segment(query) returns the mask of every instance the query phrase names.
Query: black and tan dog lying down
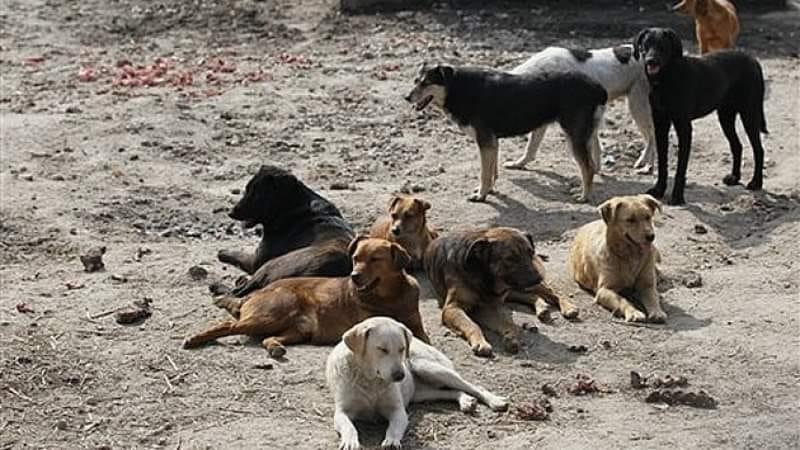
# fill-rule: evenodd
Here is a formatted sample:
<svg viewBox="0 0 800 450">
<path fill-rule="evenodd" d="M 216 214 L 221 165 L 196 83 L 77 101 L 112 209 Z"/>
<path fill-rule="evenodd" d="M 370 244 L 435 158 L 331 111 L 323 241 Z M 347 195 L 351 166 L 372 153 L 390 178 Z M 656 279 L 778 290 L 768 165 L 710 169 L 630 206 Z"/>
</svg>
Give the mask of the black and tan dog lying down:
<svg viewBox="0 0 800 450">
<path fill-rule="evenodd" d="M 544 281 L 543 262 L 536 254 L 531 235 L 513 228 L 498 227 L 483 230 L 454 233 L 440 237 L 433 241 L 426 251 L 424 263 L 428 277 L 439 300 L 443 324 L 467 340 L 474 353 L 479 356 L 490 356 L 494 350 L 485 338 L 481 326 L 500 334 L 507 352 L 516 353 L 519 349 L 519 328 L 513 323 L 511 310 L 504 302 L 509 301 L 527 304 L 541 313 L 541 300 L 559 309 L 564 317 L 572 319 L 577 317 L 579 310 L 567 300 L 556 295 Z"/>
<path fill-rule="evenodd" d="M 353 268 L 346 248 L 355 235 L 352 228 L 343 218 L 339 210 L 329 201 L 316 193 L 288 171 L 274 166 L 264 165 L 248 183 L 242 197 L 229 214 L 231 218 L 242 221 L 245 227 L 252 227 L 261 223 L 263 231 L 260 244 L 254 253 L 232 250 L 221 250 L 218 254 L 219 260 L 237 267 L 252 275 L 249 280 L 237 286 L 230 292 L 221 285 L 211 285 L 211 291 L 216 294 L 232 294 L 240 297 L 280 279 L 301 276 L 347 276 Z"/>
</svg>

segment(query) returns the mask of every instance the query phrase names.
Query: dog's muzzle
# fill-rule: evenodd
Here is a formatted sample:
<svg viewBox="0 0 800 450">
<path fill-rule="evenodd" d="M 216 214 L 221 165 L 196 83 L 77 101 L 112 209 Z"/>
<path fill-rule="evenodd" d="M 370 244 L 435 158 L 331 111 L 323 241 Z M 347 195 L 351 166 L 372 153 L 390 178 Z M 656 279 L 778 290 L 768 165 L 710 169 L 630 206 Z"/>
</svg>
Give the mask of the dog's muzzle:
<svg viewBox="0 0 800 450">
<path fill-rule="evenodd" d="M 430 95 L 425 97 L 421 100 L 416 103 L 415 106 L 416 111 L 420 111 L 427 107 L 431 102 L 434 96 Z"/>
<path fill-rule="evenodd" d="M 648 76 L 649 75 L 657 75 L 659 72 L 661 68 L 660 64 L 657 61 L 653 60 L 647 60 L 645 63 L 645 70 Z"/>
</svg>

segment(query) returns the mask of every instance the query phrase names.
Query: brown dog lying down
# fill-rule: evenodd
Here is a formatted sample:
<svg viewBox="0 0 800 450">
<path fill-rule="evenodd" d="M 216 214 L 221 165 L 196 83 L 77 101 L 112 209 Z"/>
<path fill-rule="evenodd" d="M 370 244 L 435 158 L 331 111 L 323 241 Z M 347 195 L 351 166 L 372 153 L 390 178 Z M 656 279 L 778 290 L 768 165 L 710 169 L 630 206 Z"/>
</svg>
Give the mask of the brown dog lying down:
<svg viewBox="0 0 800 450">
<path fill-rule="evenodd" d="M 382 238 L 399 244 L 408 252 L 412 259 L 412 269 L 421 269 L 423 256 L 425 251 L 432 240 L 439 236 L 427 226 L 426 212 L 432 206 L 427 201 L 404 195 L 394 195 L 390 201 L 388 209 L 388 215 L 378 219 L 371 229 L 370 237 Z"/>
<path fill-rule="evenodd" d="M 250 294 L 243 299 L 227 296 L 217 299 L 215 303 L 230 312 L 237 320 L 231 320 L 212 327 L 186 340 L 183 348 L 196 347 L 220 337 L 241 334 L 264 338 L 262 344 L 274 358 L 281 357 L 285 352 L 285 345 L 308 343 L 320 345 L 333 344 L 340 340 L 343 333 L 358 322 L 373 316 L 388 316 L 406 325 L 416 337 L 429 344 L 429 339 L 424 330 L 419 310 L 419 287 L 416 280 L 403 270 L 410 262 L 410 256 L 398 245 L 385 240 L 358 236 L 350 243 L 348 250 L 352 257 L 353 271 L 349 277 L 327 278 L 298 277 L 280 280 Z"/>
<path fill-rule="evenodd" d="M 355 235 L 351 227 L 343 218 L 336 206 L 310 189 L 292 174 L 278 167 L 264 165 L 248 183 L 241 199 L 232 209 L 229 215 L 233 219 L 243 221 L 246 228 L 261 224 L 264 229 L 260 244 L 254 253 L 231 250 L 222 250 L 217 254 L 220 261 L 236 266 L 253 276 L 246 282 L 238 286 L 231 292 L 235 295 L 241 297 L 278 279 L 301 276 L 345 276 L 351 272 L 351 262 L 346 248 Z M 211 288 L 217 294 L 227 293 L 227 289 L 218 285 Z"/>
<path fill-rule="evenodd" d="M 717 50 L 734 49 L 739 31 L 739 23 L 734 5 L 728 0 L 683 0 L 673 7 L 674 11 L 688 15 L 695 19 L 695 28 L 698 45 L 701 55 Z"/>
<path fill-rule="evenodd" d="M 569 264 L 575 280 L 582 288 L 593 293 L 595 302 L 618 316 L 623 316 L 626 321 L 642 321 L 663 322 L 667 315 L 661 308 L 656 287 L 656 263 L 659 257 L 657 249 L 653 244 L 654 238 L 653 217 L 656 210 L 661 211 L 660 202 L 648 195 L 613 197 L 599 206 L 602 219 L 582 226 L 578 231 L 571 249 Z M 646 310 L 646 315 L 632 304 L 624 295 L 637 297 Z"/>
<path fill-rule="evenodd" d="M 565 311 L 577 310 L 565 300 L 560 300 L 543 282 L 543 277 L 539 270 L 542 266 L 535 253 L 531 236 L 516 229 L 499 227 L 485 230 L 455 233 L 440 237 L 433 241 L 426 252 L 424 260 L 426 272 L 439 299 L 443 324 L 466 339 L 476 355 L 489 357 L 492 353 L 492 347 L 485 338 L 481 328 L 483 326 L 501 335 L 507 352 L 516 353 L 519 348 L 519 330 L 513 322 L 511 310 L 505 304 L 506 300 L 522 301 L 533 307 L 537 296 Z"/>
</svg>

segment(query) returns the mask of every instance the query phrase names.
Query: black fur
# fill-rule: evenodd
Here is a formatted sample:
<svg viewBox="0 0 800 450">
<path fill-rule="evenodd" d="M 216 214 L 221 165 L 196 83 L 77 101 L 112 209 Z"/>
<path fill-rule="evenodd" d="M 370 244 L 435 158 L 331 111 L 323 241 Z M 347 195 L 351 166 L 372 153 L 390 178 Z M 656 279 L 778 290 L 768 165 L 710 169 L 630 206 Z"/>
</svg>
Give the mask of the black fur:
<svg viewBox="0 0 800 450">
<path fill-rule="evenodd" d="M 544 124 L 557 121 L 575 142 L 586 143 L 594 127 L 594 112 L 607 101 L 607 94 L 601 85 L 579 73 L 563 73 L 524 75 L 513 75 L 505 72 L 476 68 L 449 68 L 453 73 L 443 81 L 447 91 L 444 108 L 459 125 L 474 127 L 479 143 L 486 138 L 499 138 L 523 135 Z"/>
<path fill-rule="evenodd" d="M 278 279 L 299 276 L 345 276 L 350 273 L 352 264 L 346 247 L 354 235 L 353 230 L 333 204 L 313 191 L 289 172 L 274 166 L 262 166 L 259 171 L 248 183 L 241 199 L 232 209 L 229 215 L 233 219 L 243 221 L 246 227 L 262 224 L 263 230 L 262 239 L 255 253 L 247 253 L 231 250 L 221 250 L 218 255 L 220 261 L 232 264 L 253 275 L 248 282 L 236 287 L 234 292 L 238 297 Z"/>
<path fill-rule="evenodd" d="M 582 63 L 585 62 L 592 57 L 592 53 L 586 49 L 578 48 L 569 48 L 568 50 L 571 54 L 577 61 Z"/>
<path fill-rule="evenodd" d="M 627 45 L 623 46 L 618 46 L 613 48 L 613 53 L 617 60 L 622 64 L 628 64 L 633 53 L 633 49 L 630 46 Z"/>
<path fill-rule="evenodd" d="M 669 128 L 674 125 L 679 142 L 678 162 L 670 204 L 683 204 L 687 167 L 691 148 L 692 120 L 705 116 L 716 110 L 720 124 L 729 143 L 732 155 L 732 171 L 722 181 L 727 185 L 738 184 L 741 174 L 741 159 L 742 147 L 735 130 L 736 115 L 740 116 L 753 150 L 755 163 L 753 177 L 746 187 L 751 190 L 762 189 L 764 152 L 760 138 L 760 132 L 767 133 L 766 122 L 763 107 L 765 89 L 762 68 L 756 59 L 740 51 L 730 50 L 711 53 L 699 58 L 684 56 L 680 39 L 672 29 L 651 28 L 640 31 L 634 42 L 634 57 L 643 57 L 648 78 L 651 85 L 650 101 L 655 127 L 658 161 L 658 182 L 647 192 L 657 198 L 663 197 L 667 187 L 668 139 Z"/>
</svg>

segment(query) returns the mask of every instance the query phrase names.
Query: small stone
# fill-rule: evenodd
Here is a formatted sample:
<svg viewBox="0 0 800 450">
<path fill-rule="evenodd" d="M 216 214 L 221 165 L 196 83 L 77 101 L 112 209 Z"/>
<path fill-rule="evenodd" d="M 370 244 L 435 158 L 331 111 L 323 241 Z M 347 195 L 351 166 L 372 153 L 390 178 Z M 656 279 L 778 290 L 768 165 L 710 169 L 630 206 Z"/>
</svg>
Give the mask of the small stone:
<svg viewBox="0 0 800 450">
<path fill-rule="evenodd" d="M 589 350 L 588 349 L 585 345 L 572 345 L 568 347 L 568 351 L 575 353 L 585 353 Z"/>
<path fill-rule="evenodd" d="M 34 179 L 33 175 L 31 174 L 25 174 L 20 176 L 20 179 L 27 181 L 33 181 Z"/>
<path fill-rule="evenodd" d="M 546 383 L 542 385 L 541 389 L 544 394 L 550 397 L 557 397 L 558 395 L 556 390 L 550 383 Z"/>
<path fill-rule="evenodd" d="M 65 113 L 70 114 L 77 114 L 82 113 L 82 111 L 79 107 L 75 106 L 70 106 L 65 109 Z"/>
<path fill-rule="evenodd" d="M 255 369 L 264 370 L 273 370 L 274 366 L 272 363 L 258 363 L 260 364 L 256 364 L 252 367 Z"/>
<path fill-rule="evenodd" d="M 346 190 L 350 189 L 350 187 L 348 183 L 344 182 L 336 181 L 338 182 L 334 182 L 328 187 L 332 190 Z"/>
<path fill-rule="evenodd" d="M 112 274 L 110 278 L 111 278 L 112 281 L 115 281 L 119 283 L 125 283 L 129 280 L 124 275 L 114 274 Z"/>
<path fill-rule="evenodd" d="M 241 189 L 238 188 L 234 188 L 230 190 L 230 193 L 233 195 L 240 195 L 241 193 Z"/>
<path fill-rule="evenodd" d="M 203 279 L 207 278 L 208 274 L 207 270 L 202 267 L 196 265 L 188 268 L 188 273 L 191 279 L 195 281 L 203 280 Z"/>
<path fill-rule="evenodd" d="M 639 373 L 635 371 L 630 371 L 630 383 L 632 388 L 637 389 L 641 389 L 646 387 L 647 385 L 645 380 Z"/>
<path fill-rule="evenodd" d="M 89 249 L 86 254 L 80 256 L 80 260 L 84 266 L 85 272 L 95 272 L 104 269 L 104 263 L 102 259 L 103 256 L 106 251 L 105 245 L 100 247 L 94 247 Z"/>
<path fill-rule="evenodd" d="M 708 231 L 706 227 L 704 225 L 700 224 L 695 224 L 694 227 L 694 232 L 697 234 L 706 234 Z"/>
</svg>

